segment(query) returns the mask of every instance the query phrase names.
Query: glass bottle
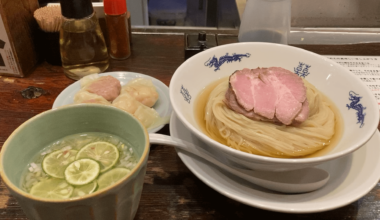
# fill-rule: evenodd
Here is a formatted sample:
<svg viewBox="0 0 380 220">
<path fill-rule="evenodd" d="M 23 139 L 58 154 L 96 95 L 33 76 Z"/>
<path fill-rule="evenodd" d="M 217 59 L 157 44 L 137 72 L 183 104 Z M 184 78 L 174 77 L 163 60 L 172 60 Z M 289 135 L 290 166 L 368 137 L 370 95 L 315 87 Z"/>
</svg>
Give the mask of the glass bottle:
<svg viewBox="0 0 380 220">
<path fill-rule="evenodd" d="M 91 0 L 60 0 L 63 19 L 60 34 L 60 48 L 62 63 L 65 75 L 70 78 L 77 80 L 87 75 L 95 73 L 100 73 L 106 70 L 109 65 L 109 60 L 107 48 L 105 42 L 99 23 L 92 6 Z"/>
<path fill-rule="evenodd" d="M 109 41 L 109 54 L 111 58 L 119 60 L 126 59 L 131 55 L 130 40 L 130 31 L 128 23 L 128 15 L 127 11 L 126 0 L 104 0 L 104 9 L 108 35 Z"/>
</svg>

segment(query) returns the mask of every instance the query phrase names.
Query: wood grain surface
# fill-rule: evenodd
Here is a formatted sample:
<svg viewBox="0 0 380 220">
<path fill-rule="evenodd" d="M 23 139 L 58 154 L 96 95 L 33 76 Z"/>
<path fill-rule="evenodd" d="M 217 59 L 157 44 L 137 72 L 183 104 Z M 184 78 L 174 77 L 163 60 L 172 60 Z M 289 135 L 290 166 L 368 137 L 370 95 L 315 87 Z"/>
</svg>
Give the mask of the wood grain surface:
<svg viewBox="0 0 380 220">
<path fill-rule="evenodd" d="M 42 55 L 41 45 L 45 45 L 40 40 L 42 32 L 40 31 L 37 23 L 33 16 L 34 11 L 39 8 L 38 0 L 0 0 L 0 14 L 2 17 L 3 23 L 8 36 L 10 45 L 17 64 L 18 64 L 19 74 L 14 74 L 2 73 L 2 75 L 8 75 L 21 77 L 27 74 L 29 74 L 40 60 Z M 4 37 L 3 33 L 1 37 Z"/>
<path fill-rule="evenodd" d="M 362 198 L 357 201 L 338 209 L 326 212 L 310 214 L 287 214 L 267 211 L 251 207 L 232 200 L 220 194 L 199 180 L 181 161 L 173 147 L 161 145 L 152 145 L 139 208 L 135 219 L 147 220 L 162 219 L 309 219 L 335 219 L 354 219 L 358 220 L 371 219 L 380 219 L 380 185 L 378 185 Z M 4 143 L 8 136 L 21 124 L 35 115 L 51 108 L 55 99 L 59 94 L 63 90 L 74 81 L 64 76 L 62 67 L 52 66 L 44 62 L 39 65 L 32 73 L 25 78 L 12 78 L 4 76 L 0 78 L 0 147 Z M 114 71 L 129 71 L 149 75 L 159 79 L 168 85 L 173 74 L 184 60 L 184 48 L 183 35 L 159 34 L 151 33 L 149 34 L 133 34 L 132 56 L 128 59 L 123 61 L 113 60 L 107 72 Z M 380 55 L 380 44 L 363 44 L 359 45 L 328 46 L 321 45 L 310 46 L 306 45 L 296 46 L 324 55 L 330 54 L 337 55 Z M 1 181 L 0 188 L 0 219 L 15 219 L 22 220 L 27 219 L 16 201 Z M 40 87 L 47 93 L 35 99 L 24 99 L 20 92 L 30 86 Z M 236 42 L 236 35 L 220 35 L 219 44 L 224 44 Z M 169 134 L 169 126 L 165 126 L 159 133 Z"/>
</svg>

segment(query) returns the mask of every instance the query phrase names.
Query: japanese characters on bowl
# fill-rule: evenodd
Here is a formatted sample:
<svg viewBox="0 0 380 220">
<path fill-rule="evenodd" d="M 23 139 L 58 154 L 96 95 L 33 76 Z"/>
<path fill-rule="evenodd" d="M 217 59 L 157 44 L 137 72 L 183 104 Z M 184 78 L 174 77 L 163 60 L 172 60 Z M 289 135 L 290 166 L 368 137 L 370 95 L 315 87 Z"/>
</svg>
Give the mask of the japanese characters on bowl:
<svg viewBox="0 0 380 220">
<path fill-rule="evenodd" d="M 376 101 L 370 91 L 358 78 L 343 67 L 326 58 L 308 51 L 286 45 L 263 43 L 238 43 L 220 46 L 196 55 L 185 61 L 174 73 L 170 83 L 170 97 L 173 108 L 180 121 L 195 135 L 207 143 L 210 147 L 222 152 L 231 161 L 245 167 L 257 170 L 274 171 L 294 170 L 317 165 L 344 156 L 358 149 L 366 143 L 377 129 L 379 114 Z M 324 141 L 314 144 L 322 135 L 326 135 Z M 316 149 L 315 153 L 309 152 L 312 148 Z M 322 147 L 318 151 L 317 146 Z M 274 150 L 272 153 L 266 150 Z M 303 156 L 298 154 L 305 152 Z"/>
</svg>

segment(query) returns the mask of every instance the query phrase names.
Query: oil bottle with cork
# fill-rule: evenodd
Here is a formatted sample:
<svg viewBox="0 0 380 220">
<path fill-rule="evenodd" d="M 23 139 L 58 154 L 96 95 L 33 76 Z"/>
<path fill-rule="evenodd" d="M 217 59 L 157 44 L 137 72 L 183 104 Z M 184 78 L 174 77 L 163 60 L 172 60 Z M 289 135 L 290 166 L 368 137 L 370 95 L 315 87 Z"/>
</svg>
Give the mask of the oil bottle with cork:
<svg viewBox="0 0 380 220">
<path fill-rule="evenodd" d="M 77 80 L 89 74 L 104 72 L 109 66 L 109 58 L 107 49 L 103 35 L 97 18 L 93 9 L 91 0 L 60 0 L 63 19 L 60 34 L 60 48 L 62 63 L 66 76 L 73 79 Z"/>
</svg>

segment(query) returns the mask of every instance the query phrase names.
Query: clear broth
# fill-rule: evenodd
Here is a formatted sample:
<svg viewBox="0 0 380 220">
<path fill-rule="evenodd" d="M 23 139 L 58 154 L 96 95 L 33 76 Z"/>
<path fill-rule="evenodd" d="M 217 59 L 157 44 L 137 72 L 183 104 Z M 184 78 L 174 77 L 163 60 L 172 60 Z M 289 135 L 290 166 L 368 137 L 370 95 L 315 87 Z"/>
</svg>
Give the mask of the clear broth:
<svg viewBox="0 0 380 220">
<path fill-rule="evenodd" d="M 97 132 L 89 132 L 85 133 L 80 133 L 67 136 L 60 139 L 50 144 L 44 148 L 39 152 L 32 158 L 23 172 L 21 179 L 20 186 L 24 191 L 29 192 L 33 185 L 44 180 L 53 178 L 44 172 L 41 165 L 43 160 L 45 156 L 52 152 L 59 150 L 68 150 L 70 149 L 79 151 L 80 149 L 88 144 L 99 141 L 102 141 L 110 143 L 114 145 L 118 148 L 119 152 L 119 157 L 117 162 L 112 168 L 121 167 L 125 168 L 129 170 L 133 169 L 136 165 L 138 161 L 136 157 L 131 144 L 127 141 L 117 136 L 109 134 Z"/>
</svg>

